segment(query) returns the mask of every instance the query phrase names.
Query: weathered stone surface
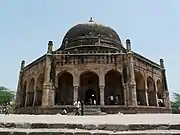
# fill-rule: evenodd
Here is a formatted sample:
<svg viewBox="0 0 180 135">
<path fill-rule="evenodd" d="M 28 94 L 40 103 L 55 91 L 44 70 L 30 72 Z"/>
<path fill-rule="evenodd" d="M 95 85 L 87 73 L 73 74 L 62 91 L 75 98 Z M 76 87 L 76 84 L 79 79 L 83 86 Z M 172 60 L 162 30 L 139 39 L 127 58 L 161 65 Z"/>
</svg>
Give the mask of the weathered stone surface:
<svg viewBox="0 0 180 135">
<path fill-rule="evenodd" d="M 64 132 L 31 132 L 27 135 L 64 135 Z"/>
<path fill-rule="evenodd" d="M 4 128 L 5 127 L 4 123 L 0 123 L 0 128 Z"/>
<path fill-rule="evenodd" d="M 33 128 L 48 128 L 48 124 L 44 123 L 32 123 L 30 127 Z"/>
<path fill-rule="evenodd" d="M 0 135 L 10 135 L 11 132 L 1 131 L 0 130 Z"/>
<path fill-rule="evenodd" d="M 17 123 L 16 126 L 16 128 L 25 128 L 26 129 L 31 127 L 31 124 L 29 123 Z"/>
<path fill-rule="evenodd" d="M 74 133 L 74 135 L 91 135 L 91 133 L 89 132 L 78 132 Z"/>
<path fill-rule="evenodd" d="M 65 135 L 73 135 L 75 133 L 69 132 L 65 132 Z"/>
<path fill-rule="evenodd" d="M 84 127 L 84 129 L 89 130 L 96 130 L 97 128 L 97 126 L 92 124 L 86 124 L 82 127 Z"/>
<path fill-rule="evenodd" d="M 63 124 L 60 123 L 58 124 L 48 124 L 48 128 L 66 128 L 66 124 L 61 123 Z"/>
<path fill-rule="evenodd" d="M 91 135 L 111 135 L 108 133 L 94 133 Z"/>
<path fill-rule="evenodd" d="M 75 128 L 79 129 L 83 129 L 83 125 L 81 124 L 67 124 L 66 123 L 65 128 L 72 129 L 77 129 Z"/>
<path fill-rule="evenodd" d="M 28 135 L 28 133 L 24 132 L 15 132 L 11 133 L 11 135 Z"/>
<path fill-rule="evenodd" d="M 6 128 L 15 128 L 16 126 L 16 124 L 14 123 L 5 123 L 4 126 Z"/>
<path fill-rule="evenodd" d="M 118 131 L 127 131 L 128 129 L 128 125 L 120 125 L 106 124 L 100 124 L 102 125 L 98 125 L 98 130 L 105 130 Z"/>
<path fill-rule="evenodd" d="M 168 125 L 166 124 L 155 124 L 157 125 L 153 124 L 129 124 L 129 130 L 150 130 L 154 129 L 163 130 L 167 130 L 168 129 Z"/>
<path fill-rule="evenodd" d="M 169 129 L 175 130 L 173 129 L 177 130 L 180 130 L 180 124 L 171 124 L 169 125 Z"/>
</svg>

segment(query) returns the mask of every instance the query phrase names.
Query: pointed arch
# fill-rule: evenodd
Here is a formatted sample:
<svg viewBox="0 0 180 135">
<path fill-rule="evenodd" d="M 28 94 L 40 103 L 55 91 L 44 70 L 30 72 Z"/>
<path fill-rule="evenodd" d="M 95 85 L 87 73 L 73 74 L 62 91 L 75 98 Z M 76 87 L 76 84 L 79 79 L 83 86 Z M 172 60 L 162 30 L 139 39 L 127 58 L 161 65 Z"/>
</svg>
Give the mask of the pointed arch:
<svg viewBox="0 0 180 135">
<path fill-rule="evenodd" d="M 148 91 L 147 89 L 148 97 L 149 106 L 157 106 L 156 92 L 155 87 L 155 83 L 152 77 L 148 76 L 147 79 L 147 85 Z"/>
<path fill-rule="evenodd" d="M 21 93 L 20 97 L 21 95 L 20 107 L 24 107 L 25 105 L 26 96 L 27 86 L 27 81 L 24 81 L 22 85 Z"/>
<path fill-rule="evenodd" d="M 26 106 L 32 106 L 33 105 L 34 97 L 34 91 L 35 79 L 33 78 L 31 78 L 28 86 L 27 93 L 27 99 Z"/>
<path fill-rule="evenodd" d="M 99 81 L 99 77 L 97 73 L 93 71 L 89 70 L 85 71 L 80 74 L 80 89 L 79 93 L 78 97 L 79 96 L 81 100 L 85 101 L 85 104 L 93 105 L 94 104 L 100 104 L 100 96 Z M 92 101 L 94 101 L 95 99 L 96 103 Z"/>
<path fill-rule="evenodd" d="M 163 96 L 164 92 L 162 83 L 160 79 L 159 79 L 156 81 L 157 91 L 158 103 L 159 107 L 165 107 L 164 98 Z"/>
<path fill-rule="evenodd" d="M 136 85 L 136 89 L 137 101 L 138 105 L 147 105 L 146 98 L 145 85 L 145 81 L 142 74 L 140 72 L 136 72 L 135 70 L 135 77 Z"/>
<path fill-rule="evenodd" d="M 58 87 L 56 91 L 55 98 L 55 104 L 58 105 L 72 105 L 73 103 L 73 75 L 70 73 L 66 71 L 62 71 L 64 72 L 60 72 L 58 75 Z"/>
<path fill-rule="evenodd" d="M 105 85 L 104 94 L 105 104 L 107 105 L 111 105 L 109 104 L 113 105 L 115 104 L 118 105 L 124 105 L 124 91 L 122 83 L 122 76 L 120 72 L 116 70 L 113 69 L 113 70 L 108 71 L 105 75 Z M 113 100 L 110 100 L 110 97 L 113 97 Z"/>
<path fill-rule="evenodd" d="M 36 85 L 35 100 L 34 98 L 35 102 L 34 103 L 35 106 L 39 106 L 42 105 L 42 94 L 43 90 L 44 78 L 44 74 L 42 73 L 38 76 L 37 80 Z"/>
<path fill-rule="evenodd" d="M 159 78 L 156 82 L 157 87 L 157 91 L 158 99 L 163 99 L 163 89 L 162 84 Z"/>
</svg>

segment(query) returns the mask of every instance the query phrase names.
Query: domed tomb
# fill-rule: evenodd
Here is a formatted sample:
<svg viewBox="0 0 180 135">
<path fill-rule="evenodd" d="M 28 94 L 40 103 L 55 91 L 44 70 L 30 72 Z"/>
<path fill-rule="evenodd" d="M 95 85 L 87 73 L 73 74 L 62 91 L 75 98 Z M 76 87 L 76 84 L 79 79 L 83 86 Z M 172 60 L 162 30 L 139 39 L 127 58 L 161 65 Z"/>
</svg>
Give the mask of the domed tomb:
<svg viewBox="0 0 180 135">
<path fill-rule="evenodd" d="M 117 35 L 116 31 L 111 28 L 107 26 L 102 25 L 95 22 L 91 18 L 88 23 L 78 24 L 76 25 L 70 29 L 68 31 L 65 35 L 60 48 L 62 50 L 66 49 L 81 48 L 85 46 L 100 46 L 105 45 L 106 47 L 118 49 L 118 51 L 121 47 L 121 41 L 118 34 Z M 101 44 L 98 44 L 100 40 Z"/>
</svg>

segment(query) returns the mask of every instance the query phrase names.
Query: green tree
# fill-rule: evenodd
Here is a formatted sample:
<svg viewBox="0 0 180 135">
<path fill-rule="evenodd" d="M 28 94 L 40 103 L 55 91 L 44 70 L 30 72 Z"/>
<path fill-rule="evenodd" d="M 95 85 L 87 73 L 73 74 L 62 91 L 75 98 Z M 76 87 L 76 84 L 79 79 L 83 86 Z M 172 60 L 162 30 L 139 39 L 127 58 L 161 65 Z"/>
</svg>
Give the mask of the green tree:
<svg viewBox="0 0 180 135">
<path fill-rule="evenodd" d="M 172 112 L 175 113 L 180 113 L 180 94 L 178 93 L 173 93 L 173 95 L 174 101 L 171 102 L 172 108 Z"/>
<path fill-rule="evenodd" d="M 0 105 L 4 105 L 11 102 L 12 101 L 13 101 L 15 95 L 14 95 L 13 91 L 11 91 L 5 87 L 1 86 L 0 87 Z"/>
</svg>

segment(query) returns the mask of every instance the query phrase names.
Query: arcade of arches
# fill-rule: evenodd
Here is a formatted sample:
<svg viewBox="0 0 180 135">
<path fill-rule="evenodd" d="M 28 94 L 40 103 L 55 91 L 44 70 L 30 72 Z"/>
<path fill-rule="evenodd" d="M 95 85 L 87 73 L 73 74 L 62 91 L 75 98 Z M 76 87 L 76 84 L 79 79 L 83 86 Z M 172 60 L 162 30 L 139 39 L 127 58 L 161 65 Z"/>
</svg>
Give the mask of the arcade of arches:
<svg viewBox="0 0 180 135">
<path fill-rule="evenodd" d="M 74 79 L 72 74 L 66 71 L 62 72 L 57 75 L 58 80 L 57 87 L 55 93 L 55 105 L 73 105 L 73 102 L 79 99 L 84 101 L 85 104 L 89 105 L 125 105 L 125 93 L 123 75 L 116 70 L 111 70 L 104 74 L 105 85 L 102 86 L 99 82 L 99 75 L 92 71 L 87 71 L 80 74 L 79 79 L 79 84 L 78 89 L 79 90 L 75 91 L 76 86 L 73 86 L 73 81 Z M 137 104 L 141 106 L 158 106 L 158 99 L 163 99 L 163 94 L 164 92 L 162 86 L 161 80 L 154 81 L 151 77 L 147 77 L 146 82 L 143 76 L 140 72 L 135 72 L 136 90 Z M 22 98 L 20 104 L 22 106 L 41 106 L 42 104 L 43 89 L 44 77 L 42 73 L 36 78 L 31 78 L 29 82 L 25 81 L 22 86 L 23 91 L 21 93 Z M 109 101 L 111 96 L 113 97 L 113 102 Z"/>
<path fill-rule="evenodd" d="M 43 74 L 40 74 L 37 78 L 37 80 L 36 80 L 33 78 L 30 79 L 29 83 L 26 82 L 28 81 L 24 81 L 24 83 L 22 85 L 22 90 L 20 94 L 22 98 L 21 97 L 20 105 L 21 107 L 26 106 L 40 106 L 42 105 L 42 101 L 43 89 L 44 78 Z"/>
</svg>

